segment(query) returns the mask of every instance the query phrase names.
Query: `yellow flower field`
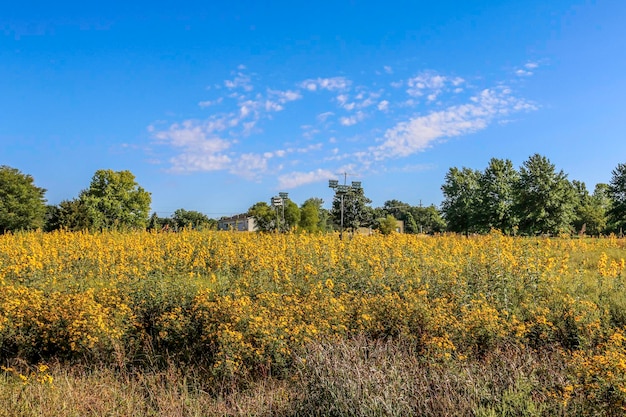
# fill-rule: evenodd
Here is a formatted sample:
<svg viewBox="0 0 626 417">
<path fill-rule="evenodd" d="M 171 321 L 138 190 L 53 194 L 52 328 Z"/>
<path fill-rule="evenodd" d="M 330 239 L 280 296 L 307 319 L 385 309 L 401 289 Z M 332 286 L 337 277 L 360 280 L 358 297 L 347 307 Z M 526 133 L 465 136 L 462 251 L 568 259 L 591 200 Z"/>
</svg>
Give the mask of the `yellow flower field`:
<svg viewBox="0 0 626 417">
<path fill-rule="evenodd" d="M 547 395 L 556 396 L 565 406 L 575 396 L 620 411 L 626 404 L 626 241 L 614 238 L 513 238 L 494 232 L 486 236 L 466 237 L 451 235 L 432 237 L 411 235 L 357 236 L 341 240 L 334 234 L 270 234 L 184 231 L 180 233 L 118 232 L 92 233 L 28 233 L 0 236 L 0 361 L 20 359 L 36 365 L 50 361 L 94 361 L 121 366 L 145 361 L 196 364 L 209 369 L 214 378 L 230 380 L 290 374 L 310 342 L 342 340 L 359 335 L 371 340 L 403 339 L 426 362 L 443 364 L 485 357 L 504 346 L 515 349 L 558 352 L 568 366 L 568 379 L 559 387 L 545 387 Z"/>
</svg>

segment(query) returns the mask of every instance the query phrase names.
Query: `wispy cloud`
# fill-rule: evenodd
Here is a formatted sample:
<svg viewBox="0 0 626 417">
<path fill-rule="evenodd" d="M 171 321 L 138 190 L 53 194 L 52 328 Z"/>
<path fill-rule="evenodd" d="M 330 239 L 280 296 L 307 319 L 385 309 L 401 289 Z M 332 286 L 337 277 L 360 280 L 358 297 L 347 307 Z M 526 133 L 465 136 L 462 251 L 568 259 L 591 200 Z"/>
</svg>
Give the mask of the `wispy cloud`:
<svg viewBox="0 0 626 417">
<path fill-rule="evenodd" d="M 238 89 L 240 88 L 248 92 L 253 90 L 253 87 L 251 83 L 251 76 L 247 75 L 242 72 L 237 72 L 234 78 L 224 81 L 224 86 L 229 89 Z"/>
<path fill-rule="evenodd" d="M 344 77 L 333 77 L 329 78 L 308 79 L 300 83 L 300 87 L 305 89 L 309 91 L 326 90 L 331 91 L 338 91 L 347 89 L 351 85 L 351 81 Z"/>
<path fill-rule="evenodd" d="M 353 115 L 345 117 L 341 117 L 340 120 L 340 124 L 344 126 L 352 126 L 360 122 L 361 121 L 365 118 L 365 114 L 363 112 L 359 111 Z"/>
<path fill-rule="evenodd" d="M 525 77 L 532 76 L 534 73 L 533 69 L 534 70 L 540 66 L 537 62 L 528 62 L 522 67 L 524 68 L 518 68 L 515 72 L 516 75 L 521 77 Z"/>
<path fill-rule="evenodd" d="M 426 96 L 428 101 L 434 101 L 443 92 L 450 89 L 454 91 L 458 89 L 465 81 L 462 77 L 449 77 L 430 71 L 426 72 L 423 72 L 414 77 L 410 78 L 406 81 L 407 88 L 406 91 L 409 96 L 417 98 L 418 97 Z"/>
<path fill-rule="evenodd" d="M 516 111 L 536 109 L 533 104 L 511 95 L 511 90 L 505 87 L 491 89 L 486 89 L 471 98 L 469 103 L 449 107 L 444 110 L 432 112 L 426 115 L 413 117 L 406 121 L 400 122 L 385 132 L 382 143 L 369 149 L 369 155 L 376 160 L 383 160 L 391 158 L 405 157 L 424 150 L 430 146 L 436 141 L 472 133 L 486 128 L 494 119 L 505 116 Z"/>
<path fill-rule="evenodd" d="M 277 83 L 263 83 L 262 75 L 251 73 L 242 65 L 217 87 L 210 90 L 208 99 L 198 102 L 199 106 L 211 114 L 204 120 L 193 119 L 150 125 L 149 130 L 152 137 L 169 155 L 158 159 L 166 161 L 170 172 L 224 171 L 253 181 L 276 177 L 280 187 L 286 189 L 328 179 L 340 164 L 353 167 L 362 172 L 384 172 L 399 164 L 395 161 L 404 157 L 406 169 L 417 169 L 423 165 L 411 157 L 449 138 L 466 136 L 509 120 L 512 114 L 538 109 L 536 105 L 521 98 L 499 79 L 489 83 L 479 78 L 470 80 L 454 75 L 443 74 L 430 70 L 400 74 L 397 69 L 383 66 L 391 84 L 380 85 L 380 78 L 356 82 L 345 76 L 310 78 Z M 528 62 L 515 69 L 509 77 L 529 75 L 539 67 L 538 62 Z"/>
<path fill-rule="evenodd" d="M 287 175 L 283 175 L 278 178 L 278 186 L 282 189 L 291 189 L 308 184 L 322 181 L 326 181 L 330 178 L 334 178 L 335 174 L 331 171 L 323 169 L 315 169 L 317 170 L 306 172 L 292 172 Z"/>
<path fill-rule="evenodd" d="M 191 120 L 173 124 L 166 130 L 157 131 L 152 125 L 148 129 L 159 142 L 179 149 L 178 155 L 170 159 L 171 171 L 176 172 L 209 171 L 221 170 L 227 168 L 231 160 L 224 152 L 231 147 L 231 142 L 221 138 L 216 134 L 225 130 L 227 126 L 223 118 L 202 123 Z"/>
</svg>

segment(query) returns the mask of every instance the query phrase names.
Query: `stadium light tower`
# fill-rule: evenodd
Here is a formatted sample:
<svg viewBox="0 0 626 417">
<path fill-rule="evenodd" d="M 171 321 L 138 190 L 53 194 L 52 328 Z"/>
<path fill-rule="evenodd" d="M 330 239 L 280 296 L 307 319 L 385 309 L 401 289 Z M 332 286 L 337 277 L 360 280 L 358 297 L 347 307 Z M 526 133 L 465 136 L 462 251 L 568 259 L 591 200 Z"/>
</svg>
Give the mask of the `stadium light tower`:
<svg viewBox="0 0 626 417">
<path fill-rule="evenodd" d="M 341 205 L 340 228 L 340 239 L 343 239 L 344 221 L 344 196 L 351 190 L 360 190 L 362 187 L 360 181 L 353 181 L 349 187 L 346 183 L 347 181 L 347 173 L 343 173 L 344 179 L 344 183 L 340 185 L 338 180 L 329 180 L 329 188 L 332 188 L 336 194 L 340 196 Z"/>
</svg>

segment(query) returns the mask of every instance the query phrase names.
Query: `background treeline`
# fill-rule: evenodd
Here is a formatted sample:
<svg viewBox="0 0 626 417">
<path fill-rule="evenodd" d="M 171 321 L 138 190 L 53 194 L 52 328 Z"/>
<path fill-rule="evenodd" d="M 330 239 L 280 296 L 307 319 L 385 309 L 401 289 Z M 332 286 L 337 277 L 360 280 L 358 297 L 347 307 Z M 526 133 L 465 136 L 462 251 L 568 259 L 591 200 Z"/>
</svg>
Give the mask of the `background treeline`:
<svg viewBox="0 0 626 417">
<path fill-rule="evenodd" d="M 451 168 L 446 175 L 442 189 L 444 196 L 441 210 L 449 231 L 465 233 L 485 233 L 494 228 L 510 234 L 536 235 L 541 234 L 581 233 L 596 235 L 615 232 L 621 234 L 626 222 L 626 164 L 619 164 L 612 172 L 612 178 L 609 184 L 597 184 L 591 194 L 584 183 L 576 180 L 570 181 L 562 170 L 558 171 L 546 157 L 536 154 L 528 158 L 517 171 L 510 160 L 491 159 L 484 171 L 465 168 Z"/>
<path fill-rule="evenodd" d="M 440 208 L 433 206 L 414 206 L 396 199 L 386 201 L 382 207 L 373 207 L 363 188 L 350 188 L 342 195 L 335 193 L 331 208 L 325 209 L 321 198 L 309 198 L 300 206 L 286 198 L 282 206 L 275 207 L 265 202 L 258 202 L 249 208 L 247 214 L 255 219 L 258 230 L 263 232 L 288 231 L 326 232 L 343 229 L 353 232 L 360 228 L 376 229 L 385 235 L 398 229 L 398 220 L 402 221 L 405 233 L 437 233 L 447 231 L 463 233 L 487 233 L 493 228 L 512 235 L 552 235 L 577 233 L 595 235 L 614 233 L 621 234 L 626 225 L 626 164 L 620 164 L 613 170 L 610 184 L 597 184 L 591 193 L 581 181 L 570 181 L 562 170 L 558 171 L 546 157 L 536 154 L 528 158 L 517 171 L 511 161 L 493 158 L 483 171 L 467 168 L 449 168 L 442 187 L 444 199 Z M 56 205 L 46 205 L 45 189 L 35 186 L 33 177 L 8 166 L 0 166 L 0 232 L 39 229 L 50 231 L 61 229 L 73 231 L 123 229 L 179 230 L 183 228 L 216 229 L 219 222 L 198 211 L 178 209 L 169 217 L 160 217 L 155 213 L 150 214 L 151 194 L 139 185 L 130 171 L 97 170 L 89 186 L 75 198 Z"/>
</svg>

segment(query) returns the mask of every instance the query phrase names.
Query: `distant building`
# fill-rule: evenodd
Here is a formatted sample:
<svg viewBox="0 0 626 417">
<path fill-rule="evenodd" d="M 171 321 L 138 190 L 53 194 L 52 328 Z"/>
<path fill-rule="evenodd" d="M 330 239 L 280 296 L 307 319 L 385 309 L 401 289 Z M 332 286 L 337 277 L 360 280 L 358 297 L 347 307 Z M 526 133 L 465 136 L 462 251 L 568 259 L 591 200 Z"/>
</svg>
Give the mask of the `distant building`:
<svg viewBox="0 0 626 417">
<path fill-rule="evenodd" d="M 256 223 L 254 218 L 249 216 L 246 214 L 239 214 L 231 217 L 223 218 L 218 220 L 218 230 L 248 231 L 251 232 L 256 230 Z"/>
</svg>

